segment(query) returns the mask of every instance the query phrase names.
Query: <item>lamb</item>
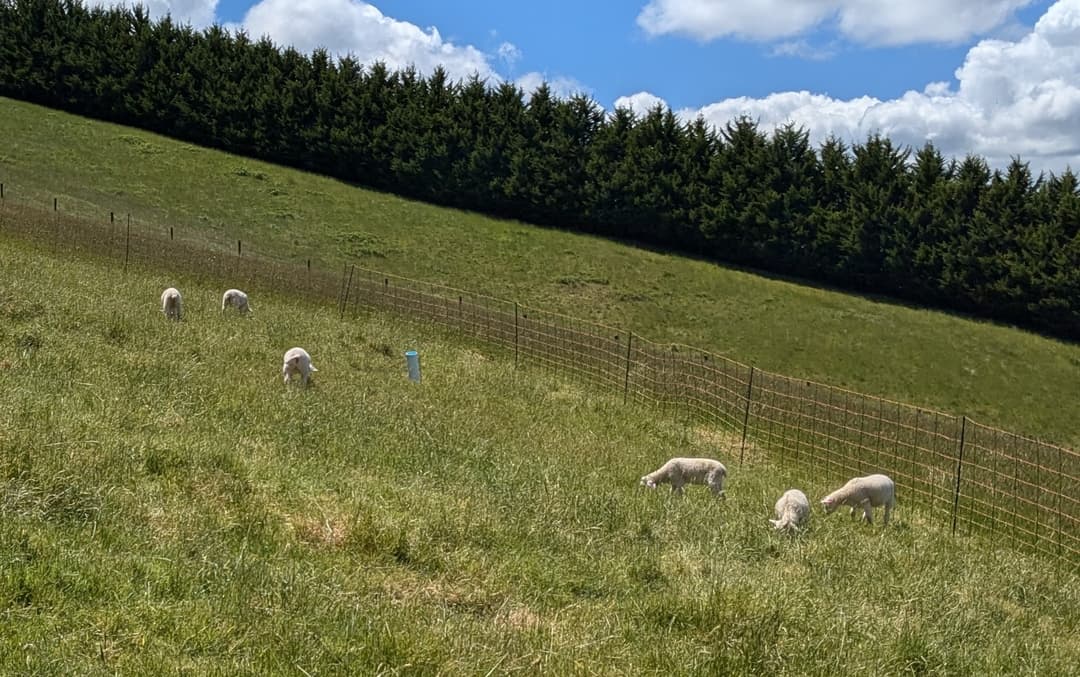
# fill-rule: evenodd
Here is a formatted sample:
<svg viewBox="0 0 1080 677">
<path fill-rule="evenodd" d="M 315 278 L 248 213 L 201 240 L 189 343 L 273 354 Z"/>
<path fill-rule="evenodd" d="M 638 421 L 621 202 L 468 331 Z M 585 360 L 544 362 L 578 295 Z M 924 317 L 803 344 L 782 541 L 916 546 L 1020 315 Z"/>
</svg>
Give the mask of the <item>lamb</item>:
<svg viewBox="0 0 1080 677">
<path fill-rule="evenodd" d="M 299 347 L 295 347 L 290 349 L 284 354 L 282 371 L 283 377 L 283 382 L 287 385 L 293 375 L 298 375 L 301 379 L 302 384 L 307 385 L 312 372 L 317 372 L 318 370 L 311 362 L 311 358 L 307 351 Z"/>
<path fill-rule="evenodd" d="M 775 505 L 775 511 L 777 518 L 769 520 L 777 530 L 798 531 L 800 525 L 809 518 L 811 511 L 809 502 L 806 496 L 802 491 L 795 489 L 789 489 L 780 497 Z"/>
<path fill-rule="evenodd" d="M 242 314 L 251 312 L 248 297 L 246 293 L 237 289 L 229 289 L 223 293 L 221 309 L 223 313 L 230 305 Z"/>
<path fill-rule="evenodd" d="M 854 515 L 858 507 L 862 507 L 865 520 L 868 524 L 872 523 L 872 507 L 884 506 L 883 523 L 888 524 L 890 513 L 895 504 L 895 489 L 893 480 L 884 474 L 874 474 L 864 477 L 857 477 L 850 480 L 842 487 L 822 499 L 821 503 L 827 513 L 832 513 L 839 505 L 846 505 L 851 506 L 850 514 Z"/>
<path fill-rule="evenodd" d="M 182 309 L 182 298 L 180 293 L 176 288 L 170 287 L 163 291 L 161 296 L 162 310 L 166 317 L 178 321 L 181 319 Z"/>
<path fill-rule="evenodd" d="M 722 463 L 714 459 L 702 458 L 690 458 L 676 457 L 669 460 L 655 471 L 641 477 L 640 484 L 654 490 L 658 484 L 671 483 L 672 493 L 681 495 L 685 484 L 703 484 L 709 486 L 715 496 L 724 497 L 723 485 L 726 477 L 726 468 Z"/>
</svg>

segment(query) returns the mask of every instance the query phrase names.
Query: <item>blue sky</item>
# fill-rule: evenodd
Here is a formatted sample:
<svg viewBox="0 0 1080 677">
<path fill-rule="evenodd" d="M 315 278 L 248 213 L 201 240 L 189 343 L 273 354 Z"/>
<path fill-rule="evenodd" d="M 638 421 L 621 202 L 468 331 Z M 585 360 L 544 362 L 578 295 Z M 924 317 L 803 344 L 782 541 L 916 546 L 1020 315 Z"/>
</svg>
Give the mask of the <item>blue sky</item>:
<svg viewBox="0 0 1080 677">
<path fill-rule="evenodd" d="M 542 3 L 477 0 L 438 2 L 430 0 L 392 0 L 373 3 L 386 15 L 424 27 L 435 26 L 446 40 L 494 52 L 504 40 L 516 45 L 523 55 L 512 71 L 500 67 L 503 74 L 517 75 L 533 71 L 570 78 L 581 83 L 606 108 L 620 96 L 644 90 L 663 96 L 673 108 L 698 107 L 719 99 L 736 96 L 762 96 L 778 91 L 805 89 L 848 99 L 866 94 L 891 99 L 910 89 L 921 89 L 928 82 L 953 79 L 953 72 L 962 61 L 968 45 L 924 45 L 866 49 L 836 45 L 837 56 L 828 59 L 773 55 L 769 45 L 737 39 L 702 41 L 681 36 L 649 36 L 635 21 L 645 4 L 643 0 L 608 0 L 603 2 L 552 0 Z M 1016 21 L 1031 26 L 1050 2 L 1041 2 L 1016 13 Z M 835 42 L 836 35 L 824 27 L 807 34 L 806 42 L 823 46 Z M 249 3 L 232 1 L 221 4 L 238 20 Z"/>
<path fill-rule="evenodd" d="M 512 80 L 528 92 L 543 79 L 562 95 L 583 91 L 609 111 L 619 104 L 641 111 L 660 102 L 688 120 L 700 115 L 718 126 L 738 114 L 750 114 L 766 128 L 791 121 L 804 125 L 817 143 L 830 133 L 851 141 L 878 132 L 915 147 L 930 139 L 949 155 L 980 154 L 998 167 L 1017 154 L 1039 169 L 1080 168 L 1080 0 L 641 0 L 516 2 L 497 0 L 145 0 L 153 16 L 169 12 L 200 27 L 216 22 L 307 51 L 319 45 L 366 60 L 381 59 L 393 67 L 412 63 L 424 72 L 442 63 L 455 78 L 476 71 L 491 81 Z"/>
</svg>

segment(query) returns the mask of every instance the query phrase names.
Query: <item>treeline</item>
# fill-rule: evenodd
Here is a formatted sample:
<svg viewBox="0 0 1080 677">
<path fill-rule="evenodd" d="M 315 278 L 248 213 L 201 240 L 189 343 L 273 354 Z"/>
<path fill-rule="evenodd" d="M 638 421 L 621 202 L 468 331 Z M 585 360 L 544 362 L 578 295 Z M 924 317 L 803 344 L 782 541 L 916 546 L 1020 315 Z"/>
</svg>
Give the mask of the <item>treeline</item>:
<svg viewBox="0 0 1080 677">
<path fill-rule="evenodd" d="M 833 138 L 814 148 L 806 130 L 791 126 L 766 134 L 749 119 L 735 119 L 718 131 L 700 119 L 686 124 L 661 107 L 639 117 L 622 108 L 609 114 L 586 96 L 559 99 L 544 85 L 528 96 L 510 83 L 452 82 L 441 69 L 425 77 L 410 69 L 394 71 L 317 51 L 310 55 L 214 27 L 199 32 L 166 19 L 154 23 L 140 8 L 87 9 L 77 0 L 0 0 L 0 94 L 310 170 L 418 199 L 568 229 L 640 241 L 713 259 L 950 308 L 1029 326 L 1073 339 L 1080 338 L 1080 192 L 1073 172 L 1037 177 L 1017 158 L 1004 170 L 991 170 L 982 157 L 946 158 L 929 143 L 913 152 L 877 135 L 851 146 Z"/>
</svg>

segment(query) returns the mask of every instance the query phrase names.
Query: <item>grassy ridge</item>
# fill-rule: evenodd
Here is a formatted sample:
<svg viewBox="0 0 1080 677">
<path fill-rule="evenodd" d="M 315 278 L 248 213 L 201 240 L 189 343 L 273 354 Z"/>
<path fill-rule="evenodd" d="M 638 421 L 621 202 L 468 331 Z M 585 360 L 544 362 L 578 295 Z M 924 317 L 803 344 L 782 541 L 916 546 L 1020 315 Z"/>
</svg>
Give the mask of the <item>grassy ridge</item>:
<svg viewBox="0 0 1080 677">
<path fill-rule="evenodd" d="M 399 672 L 464 674 L 521 672 L 624 674 L 1068 674 L 1080 661 L 1080 585 L 1075 577 L 977 538 L 951 538 L 902 505 L 888 529 L 815 514 L 808 532 L 792 540 L 773 535 L 766 520 L 777 495 L 794 484 L 816 499 L 829 488 L 769 464 L 763 455 L 738 468 L 722 432 L 680 425 L 579 390 L 461 345 L 441 333 L 371 315 L 339 320 L 333 310 L 254 292 L 252 318 L 220 315 L 221 284 L 133 271 L 126 276 L 97 264 L 54 257 L 0 238 L 0 553 L 0 673 L 374 674 Z M 637 488 L 637 478 L 674 453 L 715 455 L 729 462 L 728 501 L 715 501 L 697 486 L 682 500 Z M 279 379 L 280 355 L 294 343 L 308 347 L 320 372 L 312 389 L 284 388 Z M 172 283 L 184 291 L 188 316 L 181 324 L 166 322 L 157 307 L 159 290 Z M 412 346 L 423 355 L 424 385 L 407 382 L 401 351 Z"/>
<path fill-rule="evenodd" d="M 336 270 L 345 259 L 385 271 L 480 292 L 629 329 L 655 340 L 682 342 L 715 351 L 760 368 L 970 416 L 979 421 L 1080 448 L 1080 427 L 1074 410 L 1062 404 L 1073 401 L 1080 376 L 1080 347 L 1018 330 L 786 282 L 610 242 L 411 202 L 316 176 L 191 146 L 128 128 L 96 122 L 0 98 L 0 178 L 14 197 L 48 203 L 57 195 L 65 209 L 103 216 L 111 210 L 134 213 L 137 225 L 176 226 L 181 236 L 232 247 L 240 237 L 248 249 L 315 261 Z"/>
</svg>

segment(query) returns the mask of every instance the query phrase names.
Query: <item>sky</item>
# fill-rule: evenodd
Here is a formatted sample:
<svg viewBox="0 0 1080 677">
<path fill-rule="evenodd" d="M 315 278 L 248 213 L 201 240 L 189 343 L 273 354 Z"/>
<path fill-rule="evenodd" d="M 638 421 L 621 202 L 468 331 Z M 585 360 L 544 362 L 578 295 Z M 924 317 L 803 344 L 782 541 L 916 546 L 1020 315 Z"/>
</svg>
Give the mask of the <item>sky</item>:
<svg viewBox="0 0 1080 677">
<path fill-rule="evenodd" d="M 1003 167 L 1017 156 L 1037 172 L 1080 171 L 1080 0 L 554 0 L 543 2 L 478 0 L 144 0 L 153 18 L 166 14 L 199 28 L 217 23 L 308 52 L 321 46 L 336 55 L 350 54 L 365 63 L 381 60 L 394 69 L 411 65 L 426 74 L 441 64 L 455 80 L 478 74 L 492 83 L 513 81 L 528 93 L 545 80 L 559 96 L 585 94 L 609 111 L 621 105 L 642 112 L 661 103 L 689 122 L 699 115 L 720 128 L 736 116 L 748 115 L 767 131 L 791 121 L 806 128 L 816 145 L 829 136 L 859 143 L 875 132 L 916 149 L 930 139 L 947 157 L 982 156 L 994 167 Z M 91 5 L 131 4 L 109 0 L 89 0 Z"/>
</svg>

